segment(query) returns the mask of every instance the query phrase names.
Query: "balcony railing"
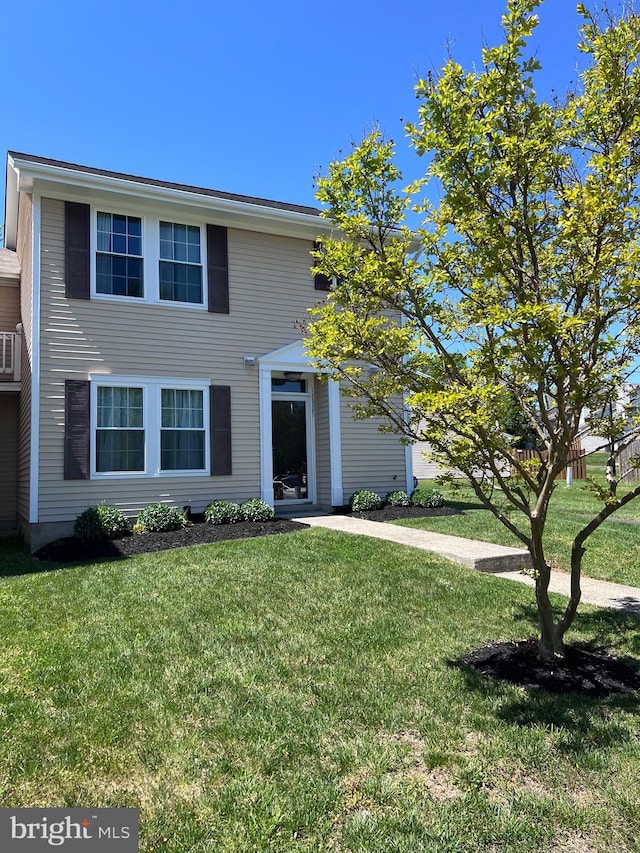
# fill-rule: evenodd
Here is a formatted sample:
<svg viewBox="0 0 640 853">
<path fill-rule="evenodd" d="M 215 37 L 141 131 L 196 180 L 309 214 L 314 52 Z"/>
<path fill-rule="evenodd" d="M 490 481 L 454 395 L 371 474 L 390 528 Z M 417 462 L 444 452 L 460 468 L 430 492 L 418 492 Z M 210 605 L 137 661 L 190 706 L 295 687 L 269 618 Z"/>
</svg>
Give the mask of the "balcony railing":
<svg viewBox="0 0 640 853">
<path fill-rule="evenodd" d="M 20 381 L 20 335 L 15 332 L 0 332 L 0 381 Z"/>
</svg>

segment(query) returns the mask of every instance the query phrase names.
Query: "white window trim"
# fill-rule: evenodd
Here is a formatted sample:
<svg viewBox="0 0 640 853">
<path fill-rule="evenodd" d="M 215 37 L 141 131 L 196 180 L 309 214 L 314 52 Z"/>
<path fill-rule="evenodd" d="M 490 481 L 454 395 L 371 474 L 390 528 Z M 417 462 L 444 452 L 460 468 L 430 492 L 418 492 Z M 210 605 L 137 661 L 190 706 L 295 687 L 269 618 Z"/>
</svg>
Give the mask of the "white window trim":
<svg viewBox="0 0 640 853">
<path fill-rule="evenodd" d="M 90 208 L 90 277 L 91 299 L 132 304 L 149 304 L 173 307 L 179 307 L 202 311 L 207 311 L 208 280 L 207 275 L 207 234 L 205 225 L 188 217 L 177 216 L 171 213 L 143 213 L 125 204 L 119 206 L 92 204 Z M 97 212 L 118 214 L 140 218 L 142 222 L 142 241 L 143 297 L 117 295 L 98 292 L 96 278 L 97 234 Z M 159 285 L 160 239 L 160 221 L 164 221 L 198 227 L 200 234 L 200 245 L 202 276 L 202 303 L 197 303 L 160 299 Z"/>
<path fill-rule="evenodd" d="M 195 477 L 210 476 L 210 443 L 209 402 L 208 398 L 210 383 L 205 381 L 193 380 L 138 377 L 122 377 L 105 374 L 95 374 L 90 377 L 90 433 L 91 479 L 100 480 L 181 477 Z M 127 471 L 101 472 L 96 471 L 97 395 L 97 388 L 102 387 L 139 387 L 143 389 L 143 420 L 145 436 L 144 449 L 144 470 L 131 472 Z M 203 395 L 204 469 L 161 470 L 161 389 L 192 390 L 201 390 Z"/>
</svg>

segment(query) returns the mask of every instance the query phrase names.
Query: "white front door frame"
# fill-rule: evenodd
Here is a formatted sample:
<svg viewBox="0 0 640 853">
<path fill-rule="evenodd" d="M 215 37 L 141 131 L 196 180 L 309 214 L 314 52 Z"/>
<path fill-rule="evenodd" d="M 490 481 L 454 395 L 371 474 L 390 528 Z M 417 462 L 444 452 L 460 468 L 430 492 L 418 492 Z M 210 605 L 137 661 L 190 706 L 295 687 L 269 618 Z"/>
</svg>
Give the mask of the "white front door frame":
<svg viewBox="0 0 640 853">
<path fill-rule="evenodd" d="M 261 487 L 261 499 L 274 507 L 272 440 L 273 435 L 272 420 L 272 374 L 276 372 L 293 371 L 305 374 L 311 382 L 316 374 L 328 372 L 312 366 L 305 355 L 303 341 L 297 341 L 289 345 L 259 358 L 260 465 Z M 339 382 L 329 378 L 328 385 L 330 475 L 331 481 L 330 485 L 332 506 L 343 506 L 342 463 L 342 449 L 340 415 L 340 397 Z M 316 501 L 317 487 L 315 472 L 315 425 L 313 419 L 314 406 L 312 397 L 310 410 L 312 447 L 308 447 L 309 464 L 313 466 L 312 502 Z"/>
<path fill-rule="evenodd" d="M 272 400 L 300 401 L 305 403 L 306 457 L 307 497 L 289 501 L 278 500 L 278 506 L 290 503 L 297 504 L 308 503 L 315 504 L 317 499 L 316 468 L 315 425 L 315 411 L 313 381 L 313 374 L 307 376 L 306 380 L 309 390 L 305 392 L 277 392 L 272 388 Z"/>
</svg>

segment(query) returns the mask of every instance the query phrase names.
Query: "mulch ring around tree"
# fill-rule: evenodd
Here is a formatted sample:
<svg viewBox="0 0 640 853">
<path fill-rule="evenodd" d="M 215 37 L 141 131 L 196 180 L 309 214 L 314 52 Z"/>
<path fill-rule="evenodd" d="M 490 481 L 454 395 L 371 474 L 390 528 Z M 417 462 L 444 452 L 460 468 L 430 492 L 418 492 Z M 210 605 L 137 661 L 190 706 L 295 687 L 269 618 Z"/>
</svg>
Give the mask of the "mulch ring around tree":
<svg viewBox="0 0 640 853">
<path fill-rule="evenodd" d="M 123 557 L 193 545 L 213 543 L 226 540 L 251 538 L 291 532 L 307 528 L 304 523 L 279 518 L 266 522 L 244 522 L 216 525 L 204 522 L 204 515 L 194 515 L 192 524 L 188 527 L 177 531 L 135 534 L 109 541 L 85 542 L 74 537 L 60 539 L 43 546 L 32 555 L 40 560 L 62 562 L 88 561 Z M 435 508 L 403 507 L 386 507 L 381 510 L 364 513 L 354 513 L 355 517 L 381 521 L 428 516 L 459 514 L 459 510 L 448 507 Z"/>
<path fill-rule="evenodd" d="M 601 698 L 614 695 L 631 694 L 640 691 L 640 669 L 636 663 L 630 660 L 615 658 L 603 651 L 581 645 L 568 645 L 565 650 L 565 657 L 549 662 L 538 661 L 538 639 L 532 638 L 524 641 L 514 642 L 497 642 L 475 650 L 462 657 L 459 662 L 474 669 L 487 678 L 502 680 L 528 688 L 539 689 L 553 694 L 570 693 L 593 698 Z"/>
</svg>

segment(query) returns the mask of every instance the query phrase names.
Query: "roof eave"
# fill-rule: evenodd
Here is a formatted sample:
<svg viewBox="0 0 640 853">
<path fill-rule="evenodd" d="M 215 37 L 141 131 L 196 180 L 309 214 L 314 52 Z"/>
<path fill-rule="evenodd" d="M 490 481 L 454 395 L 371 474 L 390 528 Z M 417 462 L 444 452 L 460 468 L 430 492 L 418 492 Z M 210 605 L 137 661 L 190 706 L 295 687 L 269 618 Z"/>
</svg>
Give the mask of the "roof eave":
<svg viewBox="0 0 640 853">
<path fill-rule="evenodd" d="M 17 199 L 20 192 L 32 192 L 37 182 L 55 183 L 84 189 L 125 193 L 155 201 L 168 201 L 207 209 L 223 217 L 231 215 L 237 220 L 243 219 L 256 230 L 267 223 L 272 224 L 267 230 L 304 235 L 312 239 L 316 236 L 334 230 L 332 224 L 318 215 L 263 205 L 259 203 L 219 197 L 197 192 L 197 188 L 183 189 L 146 183 L 127 176 L 117 177 L 77 170 L 70 166 L 45 164 L 9 155 L 7 166 L 7 223 L 10 215 L 14 215 L 17 229 Z M 9 177 L 11 171 L 15 176 L 15 210 L 9 210 Z M 10 234 L 7 226 L 7 240 Z"/>
</svg>

